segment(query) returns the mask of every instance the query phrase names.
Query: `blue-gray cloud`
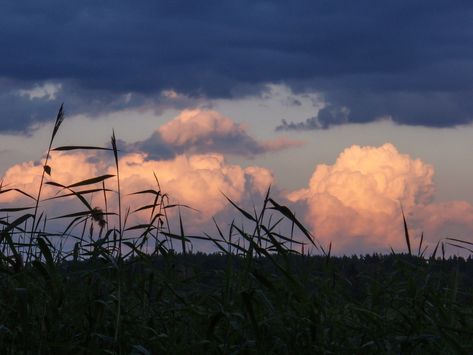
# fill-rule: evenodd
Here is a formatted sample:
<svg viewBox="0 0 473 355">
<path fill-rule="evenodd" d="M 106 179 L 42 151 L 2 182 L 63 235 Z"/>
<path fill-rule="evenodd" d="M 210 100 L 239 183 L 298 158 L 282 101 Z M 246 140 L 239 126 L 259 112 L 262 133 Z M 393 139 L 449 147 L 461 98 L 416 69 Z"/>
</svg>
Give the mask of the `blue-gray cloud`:
<svg viewBox="0 0 473 355">
<path fill-rule="evenodd" d="M 322 93 L 334 112 L 347 108 L 350 112 L 342 122 L 369 122 L 380 116 L 390 115 L 398 123 L 443 127 L 471 122 L 473 109 L 470 98 L 473 93 L 473 5 L 470 1 L 448 0 L 405 0 L 386 2 L 371 0 L 353 1 L 349 0 L 249 1 L 212 0 L 202 2 L 190 1 L 99 1 L 62 2 L 55 0 L 36 2 L 29 0 L 20 2 L 0 1 L 0 45 L 4 53 L 0 58 L 0 76 L 15 89 L 29 87 L 48 81 L 65 83 L 60 99 L 69 102 L 68 89 L 74 88 L 74 109 L 86 111 L 102 105 L 107 110 L 117 105 L 116 97 L 131 92 L 144 100 L 155 97 L 161 90 L 172 89 L 190 96 L 231 97 L 258 93 L 266 83 L 285 83 L 295 91 L 316 91 Z M 56 104 L 50 100 L 21 97 L 0 112 L 8 123 L 3 128 L 21 128 L 49 113 L 49 105 Z M 323 125 L 339 124 L 339 116 L 333 121 L 327 116 L 318 120 Z M 0 103 L 7 102 L 8 98 L 1 96 Z M 14 117 L 13 110 L 20 112 Z"/>
</svg>

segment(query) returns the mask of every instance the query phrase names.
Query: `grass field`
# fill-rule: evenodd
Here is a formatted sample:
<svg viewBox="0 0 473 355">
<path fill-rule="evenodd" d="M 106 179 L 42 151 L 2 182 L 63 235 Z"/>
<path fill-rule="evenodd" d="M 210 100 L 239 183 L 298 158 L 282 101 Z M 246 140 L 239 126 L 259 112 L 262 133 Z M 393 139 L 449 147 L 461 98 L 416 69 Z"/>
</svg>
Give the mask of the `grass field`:
<svg viewBox="0 0 473 355">
<path fill-rule="evenodd" d="M 35 196 L 13 187 L 0 187 L 0 194 L 18 194 L 32 201 L 31 206 L 1 207 L 0 268 L 0 346 L 1 354 L 108 354 L 179 354 L 322 353 L 347 354 L 416 353 L 473 354 L 473 258 L 445 257 L 445 248 L 454 245 L 468 251 L 471 243 L 446 238 L 427 256 L 424 245 L 413 246 L 405 223 L 406 254 L 332 257 L 330 247 L 323 248 L 287 208 L 272 200 L 269 189 L 259 211 L 246 211 L 229 199 L 237 213 L 247 220 L 245 229 L 233 223 L 224 230 L 216 225 L 216 235 L 190 236 L 185 234 L 185 221 L 177 214 L 177 233 L 169 227 L 168 211 L 179 207 L 170 204 L 167 196 L 159 187 L 135 192 L 141 195 L 148 195 L 153 202 L 138 209 L 149 212 L 149 222 L 127 227 L 128 212 L 121 206 L 120 175 L 116 140 L 113 134 L 110 148 L 75 146 L 52 147 L 64 117 L 62 107 L 57 116 L 43 168 L 41 183 Z M 68 185 L 45 180 L 55 169 L 47 164 L 51 151 L 92 150 L 108 150 L 114 157 L 116 174 L 97 176 Z M 42 208 L 42 192 L 45 185 L 55 186 L 61 193 L 56 198 L 74 198 L 83 206 L 81 210 L 62 216 L 64 230 L 60 233 L 48 231 L 48 220 Z M 219 252 L 214 254 L 194 253 L 190 247 L 197 239 L 213 245 Z M 105 210 L 92 207 L 88 197 L 92 194 L 104 195 Z M 287 223 L 305 239 L 294 238 L 294 234 L 283 235 L 278 232 L 281 223 Z M 109 192 L 117 195 L 116 206 L 106 204 Z M 116 191 L 110 191 L 104 183 L 115 178 Z M 114 227 L 109 218 L 117 221 Z"/>
</svg>

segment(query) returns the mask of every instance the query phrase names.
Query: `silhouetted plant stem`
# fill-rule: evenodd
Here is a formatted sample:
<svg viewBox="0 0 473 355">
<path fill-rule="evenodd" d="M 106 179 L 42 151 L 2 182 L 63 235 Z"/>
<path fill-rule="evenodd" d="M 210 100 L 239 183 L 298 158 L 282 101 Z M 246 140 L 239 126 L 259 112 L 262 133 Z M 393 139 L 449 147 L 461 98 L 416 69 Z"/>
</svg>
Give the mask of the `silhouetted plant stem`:
<svg viewBox="0 0 473 355">
<path fill-rule="evenodd" d="M 121 257 L 122 253 L 123 230 L 122 227 L 122 217 L 121 198 L 120 177 L 119 166 L 118 155 L 118 151 L 116 143 L 116 139 L 114 131 L 113 131 L 111 139 L 112 147 L 114 155 L 115 162 L 116 168 L 117 186 L 118 202 L 118 225 L 119 223 L 118 229 L 119 235 L 118 252 L 118 256 Z"/>
<path fill-rule="evenodd" d="M 36 198 L 31 229 L 29 244 L 28 250 L 26 258 L 26 262 L 28 262 L 30 257 L 32 245 L 33 244 L 37 214 L 43 186 L 45 174 L 51 175 L 51 169 L 48 163 L 53 142 L 61 124 L 64 119 L 64 115 L 63 104 L 61 104 L 58 112 L 53 130 L 49 144 L 44 164 L 37 196 Z"/>
</svg>

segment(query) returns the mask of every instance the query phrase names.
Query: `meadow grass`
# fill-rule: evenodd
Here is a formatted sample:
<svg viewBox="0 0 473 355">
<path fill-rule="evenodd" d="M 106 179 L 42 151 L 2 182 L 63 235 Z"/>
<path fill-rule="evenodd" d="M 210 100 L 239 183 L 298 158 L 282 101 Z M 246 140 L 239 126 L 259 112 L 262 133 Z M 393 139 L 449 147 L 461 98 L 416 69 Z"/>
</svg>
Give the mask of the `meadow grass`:
<svg viewBox="0 0 473 355">
<path fill-rule="evenodd" d="M 181 208 L 170 203 L 167 194 L 162 191 L 156 175 L 156 189 L 136 190 L 135 195 L 148 196 L 152 202 L 135 210 L 149 212 L 149 222 L 127 227 L 128 216 L 134 211 L 123 211 L 121 199 L 118 148 L 113 133 L 110 147 L 66 146 L 53 148 L 54 140 L 64 118 L 62 106 L 57 116 L 43 166 L 41 181 L 36 197 L 17 188 L 0 186 L 0 194 L 16 193 L 31 201 L 31 205 L 1 208 L 0 263 L 0 348 L 2 354 L 162 354 L 266 354 L 326 354 L 434 353 L 455 354 L 473 353 L 473 258 L 445 257 L 445 247 L 457 247 L 470 251 L 471 243 L 451 238 L 442 239 L 428 257 L 422 236 L 416 252 L 402 211 L 407 254 L 335 257 L 317 241 L 289 209 L 272 199 L 268 190 L 259 210 L 247 211 L 230 199 L 228 201 L 247 222 L 243 227 L 232 222 L 225 230 L 216 224 L 216 235 L 191 236 L 186 234 L 183 218 L 177 213 L 177 233 L 171 229 L 167 211 Z M 54 166 L 49 166 L 50 153 L 54 151 L 95 150 L 111 152 L 117 173 L 91 177 L 68 185 L 44 179 L 54 173 Z M 60 193 L 54 199 L 76 199 L 83 209 L 60 216 L 64 222 L 64 231 L 48 233 L 48 218 L 42 208 L 42 193 L 46 184 L 57 188 Z M 219 252 L 212 254 L 194 253 L 191 246 L 197 241 L 212 244 Z M 93 194 L 103 196 L 104 209 L 93 207 L 89 197 Z M 288 223 L 292 232 L 281 235 L 279 225 Z M 109 194 L 117 194 L 117 206 L 110 206 Z M 118 189 L 106 188 L 113 178 Z M 304 239 L 293 237 L 296 229 Z"/>
</svg>

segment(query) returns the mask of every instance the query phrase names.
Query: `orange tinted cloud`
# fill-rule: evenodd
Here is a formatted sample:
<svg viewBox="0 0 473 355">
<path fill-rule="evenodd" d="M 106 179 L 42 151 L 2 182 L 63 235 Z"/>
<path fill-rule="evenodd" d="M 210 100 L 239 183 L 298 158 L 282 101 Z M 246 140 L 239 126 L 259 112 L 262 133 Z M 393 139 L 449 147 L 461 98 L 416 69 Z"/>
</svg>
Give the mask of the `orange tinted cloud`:
<svg viewBox="0 0 473 355">
<path fill-rule="evenodd" d="M 223 116 L 216 111 L 195 109 L 196 110 L 185 110 L 178 116 L 165 124 L 158 129 L 164 141 L 175 146 L 181 146 L 189 144 L 193 144 L 207 140 L 213 135 L 218 136 L 237 136 L 246 135 L 246 131 L 242 126 L 232 121 L 230 118 Z"/>
<path fill-rule="evenodd" d="M 402 154 L 391 144 L 385 144 L 380 147 L 362 147 L 354 145 L 341 153 L 333 165 L 318 165 L 310 180 L 308 188 L 292 192 L 288 197 L 291 201 L 305 203 L 307 208 L 306 220 L 321 240 L 326 243 L 332 241 L 336 250 L 347 253 L 371 250 L 386 250 L 390 246 L 404 248 L 403 227 L 400 206 L 402 204 L 413 231 L 419 232 L 422 227 L 433 242 L 449 225 L 456 224 L 473 231 L 473 207 L 465 202 L 453 201 L 443 205 L 432 203 L 435 191 L 433 181 L 434 170 L 432 166 L 418 159 L 413 159 L 406 154 Z"/>
<path fill-rule="evenodd" d="M 281 150 L 302 145 L 301 141 L 293 141 L 282 137 L 272 140 L 260 142 L 249 135 L 245 127 L 222 115 L 218 111 L 195 109 L 182 111 L 180 115 L 160 127 L 147 140 L 133 144 L 135 148 L 148 153 L 153 157 L 166 157 L 186 153 L 210 153 L 214 152 L 247 156 Z"/>
<path fill-rule="evenodd" d="M 52 168 L 51 172 L 52 178 L 46 177 L 46 181 L 55 181 L 65 185 L 69 184 L 100 175 L 100 171 L 105 167 L 99 162 L 93 164 L 88 160 L 93 156 L 89 154 L 68 154 L 57 152 L 53 152 L 48 163 Z M 5 188 L 18 188 L 36 197 L 41 179 L 42 169 L 42 164 L 39 162 L 30 161 L 11 166 L 5 173 L 2 179 Z M 44 198 L 51 197 L 58 191 L 58 188 L 45 185 L 42 195 Z M 18 195 L 12 193 L 1 195 L 0 202 L 12 202 L 18 199 Z"/>
<path fill-rule="evenodd" d="M 266 169 L 259 167 L 251 167 L 243 168 L 237 165 L 228 164 L 221 154 L 180 155 L 172 159 L 159 161 L 147 160 L 145 155 L 141 153 L 127 155 L 121 159 L 121 169 L 122 185 L 126 191 L 135 191 L 139 189 L 150 187 L 157 187 L 152 172 L 156 172 L 163 190 L 168 193 L 177 202 L 188 205 L 200 211 L 200 220 L 209 219 L 215 214 L 224 209 L 227 203 L 223 197 L 222 192 L 232 199 L 238 202 L 245 193 L 259 192 L 267 188 L 272 181 L 272 174 Z"/>
<path fill-rule="evenodd" d="M 332 241 L 335 251 L 346 253 L 377 251 L 389 251 L 389 246 L 405 251 L 400 203 L 402 202 L 413 236 L 425 232 L 427 242 L 434 243 L 442 237 L 469 237 L 473 231 L 473 205 L 463 201 L 432 203 L 435 192 L 433 181 L 434 170 L 431 165 L 398 152 L 392 144 L 386 144 L 380 147 L 365 147 L 353 146 L 342 152 L 334 164 L 317 166 L 307 188 L 292 192 L 288 198 L 304 209 L 306 223 L 325 244 Z M 231 221 L 234 214 L 221 192 L 239 204 L 261 202 L 260 197 L 273 182 L 273 176 L 270 170 L 258 166 L 243 167 L 228 163 L 221 154 L 214 153 L 189 155 L 183 154 L 164 160 L 151 160 L 143 153 L 124 154 L 120 159 L 121 182 L 124 210 L 129 204 L 132 210 L 152 202 L 145 196 L 130 196 L 126 194 L 149 188 L 157 188 L 153 172 L 157 174 L 164 192 L 169 194 L 173 202 L 189 205 L 201 212 L 186 214 L 185 224 L 190 227 L 185 229 L 197 234 L 216 215 L 220 215 L 222 223 Z M 112 161 L 86 153 L 67 153 L 54 152 L 51 157 L 52 179 L 65 185 L 106 173 L 115 174 Z M 4 185 L 21 188 L 32 195 L 36 194 L 42 170 L 40 163 L 26 162 L 9 168 L 3 177 Z M 82 208 L 76 198 L 74 204 L 54 200 L 42 205 L 47 207 L 50 217 L 67 213 L 64 208 Z M 21 198 L 13 193 L 0 195 L 0 203 L 12 203 L 17 207 Z M 58 188 L 46 187 L 42 198 L 55 196 Z M 91 205 L 103 207 L 101 194 L 95 194 Z M 131 216 L 128 225 L 133 224 L 140 218 L 148 218 L 144 214 Z M 116 206 L 116 197 L 109 193 L 109 206 Z M 114 178 L 106 181 L 107 188 L 116 188 Z"/>
<path fill-rule="evenodd" d="M 451 237 L 463 239 L 472 242 L 471 237 L 473 230 L 473 206 L 469 203 L 465 201 L 449 201 L 445 202 L 437 203 L 425 206 L 421 209 L 417 210 L 413 216 L 417 220 L 419 225 L 426 234 L 436 237 L 436 240 L 447 237 Z"/>
<path fill-rule="evenodd" d="M 201 213 L 193 214 L 192 223 L 198 223 L 208 222 L 212 216 L 221 211 L 228 205 L 221 192 L 237 202 L 246 196 L 264 191 L 272 181 L 272 175 L 269 170 L 259 167 L 249 167 L 245 168 L 227 163 L 221 154 L 180 155 L 172 159 L 156 161 L 147 159 L 145 153 L 135 153 L 125 155 L 120 158 L 120 175 L 125 209 L 128 203 L 133 209 L 151 202 L 141 195 L 132 197 L 127 194 L 145 189 L 157 187 L 153 172 L 158 176 L 163 192 L 168 193 L 173 203 L 187 204 Z M 116 174 L 111 158 L 109 163 L 85 153 L 67 153 L 53 152 L 50 162 L 52 169 L 52 178 L 46 178 L 65 185 L 107 173 Z M 39 185 L 42 169 L 38 163 L 28 162 L 16 165 L 7 170 L 3 178 L 4 184 L 10 187 L 17 187 L 35 196 Z M 0 196 L 0 202 L 6 203 L 19 201 L 22 197 L 9 192 Z M 54 196 L 59 190 L 55 187 L 45 187 L 43 198 Z M 116 189 L 114 177 L 106 182 L 108 188 Z M 99 206 L 103 206 L 101 194 L 96 194 L 95 200 Z M 115 201 L 114 194 L 110 194 L 109 201 L 112 206 Z"/>
</svg>

